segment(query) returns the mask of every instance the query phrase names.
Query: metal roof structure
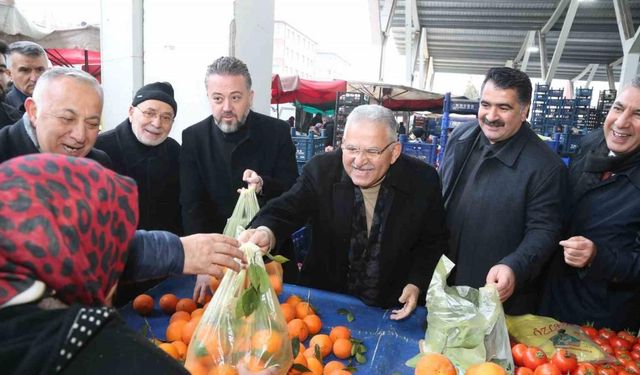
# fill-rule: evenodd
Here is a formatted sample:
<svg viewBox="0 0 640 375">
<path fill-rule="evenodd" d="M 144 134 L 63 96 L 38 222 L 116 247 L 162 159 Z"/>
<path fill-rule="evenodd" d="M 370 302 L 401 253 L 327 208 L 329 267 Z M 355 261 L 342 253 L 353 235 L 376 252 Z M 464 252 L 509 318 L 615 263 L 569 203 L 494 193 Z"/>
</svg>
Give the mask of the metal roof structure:
<svg viewBox="0 0 640 375">
<path fill-rule="evenodd" d="M 421 69 L 430 73 L 437 72 L 476 74 L 484 75 L 490 66 L 512 66 L 527 72 L 532 77 L 547 78 L 551 67 L 551 78 L 574 80 L 578 78 L 612 82 L 619 81 L 623 55 L 622 34 L 627 39 L 633 37 L 640 23 L 640 0 L 439 0 L 371 0 L 372 20 L 379 19 L 381 41 L 384 46 L 386 37 L 392 37 L 400 53 L 406 56 L 407 40 L 411 46 L 414 72 Z M 411 11 L 410 21 L 405 17 L 408 3 Z M 410 22 L 411 39 L 404 34 Z M 546 53 L 544 65 L 541 61 L 540 51 Z M 539 47 L 541 43 L 546 47 L 536 52 L 533 47 Z M 561 54 L 556 57 L 556 45 Z"/>
</svg>

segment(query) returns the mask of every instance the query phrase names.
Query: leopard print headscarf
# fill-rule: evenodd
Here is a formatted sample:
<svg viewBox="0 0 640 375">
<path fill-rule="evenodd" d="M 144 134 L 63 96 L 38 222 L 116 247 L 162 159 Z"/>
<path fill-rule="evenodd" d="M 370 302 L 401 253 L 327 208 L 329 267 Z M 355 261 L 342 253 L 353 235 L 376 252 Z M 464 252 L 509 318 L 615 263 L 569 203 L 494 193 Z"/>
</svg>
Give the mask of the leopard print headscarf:
<svg viewBox="0 0 640 375">
<path fill-rule="evenodd" d="M 52 154 L 34 154 L 9 160 L 0 165 L 0 307 L 27 289 L 38 279 L 54 291 L 57 298 L 68 304 L 77 303 L 92 306 L 103 304 L 108 293 L 118 279 L 124 268 L 128 253 L 127 247 L 134 234 L 138 219 L 137 189 L 134 181 L 107 169 L 92 160 Z"/>
</svg>

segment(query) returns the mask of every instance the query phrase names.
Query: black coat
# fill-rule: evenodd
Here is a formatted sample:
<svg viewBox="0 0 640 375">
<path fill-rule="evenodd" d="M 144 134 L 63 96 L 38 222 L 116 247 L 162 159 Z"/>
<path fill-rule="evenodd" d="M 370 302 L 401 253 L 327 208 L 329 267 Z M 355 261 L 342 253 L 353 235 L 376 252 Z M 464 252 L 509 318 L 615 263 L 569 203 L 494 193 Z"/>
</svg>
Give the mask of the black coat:
<svg viewBox="0 0 640 375">
<path fill-rule="evenodd" d="M 22 116 L 20 112 L 12 106 L 3 102 L 0 102 L 0 128 L 6 126 L 11 125 L 20 120 L 21 116 Z"/>
<path fill-rule="evenodd" d="M 598 327 L 608 327 L 616 330 L 629 329 L 636 331 L 640 328 L 640 165 L 637 164 L 626 170 L 617 173 L 612 177 L 604 181 L 597 181 L 589 186 L 579 186 L 582 193 L 578 195 L 578 180 L 584 172 L 585 158 L 588 153 L 605 140 L 603 130 L 596 130 L 584 139 L 580 154 L 571 161 L 570 173 L 573 190 L 572 205 L 568 237 L 583 236 L 593 241 L 598 249 L 590 267 L 579 269 L 566 265 L 561 247 L 557 252 L 549 271 L 548 281 L 540 313 L 552 316 L 562 321 L 577 324 L 592 322 Z"/>
<path fill-rule="evenodd" d="M 22 115 L 25 111 L 24 102 L 26 98 L 24 94 L 22 94 L 14 85 L 7 93 L 5 97 L 5 102 L 11 106 L 17 109 Z"/>
<path fill-rule="evenodd" d="M 165 230 L 182 236 L 182 226 L 179 199 L 180 188 L 179 169 L 180 146 L 173 138 L 168 138 L 160 145 L 153 147 L 144 145 L 138 141 L 132 130 L 130 121 L 127 119 L 115 128 L 100 135 L 97 140 L 96 147 L 106 152 L 110 157 L 113 163 L 113 170 L 134 179 L 138 185 L 139 203 L 139 220 L 138 229 L 153 230 Z"/>
<path fill-rule="evenodd" d="M 354 200 L 354 185 L 344 170 L 341 158 L 343 152 L 339 151 L 316 155 L 304 167 L 302 175 L 290 190 L 264 207 L 252 222 L 252 227 L 264 225 L 273 230 L 279 243 L 310 219 L 313 229 L 312 244 L 301 271 L 301 283 L 313 287 L 343 293 L 347 292 L 348 269 Z M 402 154 L 389 170 L 382 184 L 392 193 L 387 219 L 381 241 L 380 282 L 381 288 L 378 306 L 396 305 L 403 289 L 407 283 L 415 284 L 424 292 L 430 281 L 434 268 L 446 248 L 448 235 L 445 225 L 439 178 L 434 169 L 421 161 Z"/>
<path fill-rule="evenodd" d="M 24 120 L 22 119 L 12 125 L 3 127 L 0 131 L 0 163 L 11 158 L 23 155 L 36 153 L 40 152 L 28 135 L 25 128 Z M 104 152 L 95 148 L 94 148 L 85 156 L 88 158 L 98 162 L 107 168 L 111 168 L 112 164 L 108 155 Z"/>
<path fill-rule="evenodd" d="M 263 189 L 258 198 L 261 205 L 271 198 L 278 196 L 291 187 L 298 175 L 294 146 L 291 138 L 288 124 L 281 120 L 250 111 L 245 124 L 248 128 L 248 136 L 236 146 L 231 155 L 230 165 L 225 159 L 222 147 L 221 132 L 210 116 L 200 122 L 189 127 L 183 131 L 180 161 L 181 204 L 185 234 L 216 232 L 222 233 L 227 220 L 231 215 L 238 198 L 237 189 L 248 186 L 242 180 L 243 172 L 247 169 L 253 169 L 263 180 Z"/>
<path fill-rule="evenodd" d="M 464 229 L 458 230 L 458 249 L 450 248 L 449 257 L 456 263 L 455 276 L 451 282 L 476 288 L 484 286 L 489 269 L 496 264 L 505 264 L 515 272 L 516 288 L 513 294 L 505 303 L 504 308 L 508 314 L 532 313 L 536 310 L 540 287 L 538 277 L 555 250 L 562 231 L 562 218 L 567 186 L 567 171 L 561 159 L 524 123 L 519 131 L 495 154 L 481 161 L 475 180 L 469 181 L 474 187 L 461 197 L 458 205 L 460 212 L 447 211 L 447 215 L 456 215 L 448 220 L 460 223 Z M 443 183 L 444 197 L 448 211 L 448 201 L 454 189 L 464 189 L 464 183 L 455 183 L 465 160 L 481 130 L 477 122 L 459 125 L 454 131 L 447 145 L 440 171 Z"/>
</svg>

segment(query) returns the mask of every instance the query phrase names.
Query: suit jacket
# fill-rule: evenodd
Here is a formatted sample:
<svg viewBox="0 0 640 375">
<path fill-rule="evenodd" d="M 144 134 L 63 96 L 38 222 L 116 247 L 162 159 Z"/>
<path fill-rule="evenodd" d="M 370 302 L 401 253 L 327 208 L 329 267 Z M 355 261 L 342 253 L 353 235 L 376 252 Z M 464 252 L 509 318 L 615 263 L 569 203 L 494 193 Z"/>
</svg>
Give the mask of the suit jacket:
<svg viewBox="0 0 640 375">
<path fill-rule="evenodd" d="M 13 125 L 3 127 L 0 131 L 0 162 L 19 156 L 29 154 L 38 153 L 40 152 L 28 135 L 25 128 L 24 119 L 21 119 Z M 95 148 L 94 148 L 85 156 L 88 158 L 96 161 L 108 168 L 111 168 L 112 164 L 108 155 L 104 152 Z"/>
<path fill-rule="evenodd" d="M 10 105 L 0 101 L 0 128 L 6 126 L 11 125 L 18 121 L 22 116 L 20 112 L 16 109 Z"/>
<path fill-rule="evenodd" d="M 22 115 L 25 111 L 24 102 L 27 96 L 26 96 L 21 92 L 14 86 L 7 93 L 5 98 L 5 102 L 20 111 Z"/>
<path fill-rule="evenodd" d="M 267 204 L 252 222 L 252 227 L 264 225 L 272 229 L 279 243 L 310 219 L 313 229 L 311 247 L 301 269 L 301 283 L 313 287 L 343 293 L 347 292 L 350 246 L 354 200 L 354 185 L 342 166 L 342 150 L 316 155 L 305 165 L 301 176 L 290 190 Z M 382 183 L 391 193 L 384 231 L 381 238 L 380 271 L 379 279 L 380 297 L 376 304 L 384 307 L 397 304 L 403 288 L 408 283 L 416 284 L 424 293 L 430 281 L 434 268 L 447 246 L 448 233 L 446 229 L 438 175 L 432 167 L 412 157 L 401 155 L 391 167 Z"/>
<path fill-rule="evenodd" d="M 130 121 L 127 119 L 115 128 L 99 135 L 95 146 L 106 152 L 110 157 L 113 163 L 113 170 L 120 174 L 128 176 L 134 179 L 138 185 L 139 215 L 138 229 L 153 230 L 166 230 L 178 235 L 182 235 L 182 224 L 179 200 L 179 166 L 180 146 L 173 138 L 168 138 L 158 146 L 146 146 L 138 141 L 132 130 Z"/>
<path fill-rule="evenodd" d="M 456 181 L 481 130 L 477 121 L 459 125 L 451 135 L 440 170 L 442 176 L 445 205 L 448 215 L 456 215 L 462 227 L 452 228 L 452 239 L 457 233 L 458 249 L 450 248 L 449 256 L 456 264 L 454 280 L 455 285 L 466 285 L 476 288 L 484 286 L 488 269 L 497 264 L 506 264 L 515 272 L 516 286 L 514 293 L 504 304 L 505 312 L 512 314 L 533 313 L 539 298 L 539 283 L 538 276 L 556 248 L 561 235 L 567 184 L 567 171 L 561 159 L 524 123 L 518 132 L 497 152 L 480 160 L 479 168 L 473 181 Z M 463 189 L 467 183 L 474 188 L 465 190 L 458 204 L 458 212 L 451 211 L 447 203 L 455 189 Z"/>
<path fill-rule="evenodd" d="M 226 161 L 223 150 L 222 133 L 214 122 L 212 116 L 183 130 L 180 163 L 181 204 L 185 234 L 216 232 L 222 233 L 227 219 L 231 216 L 238 197 L 237 189 L 247 186 L 242 180 L 243 171 L 250 168 L 262 177 L 264 185 L 259 199 L 261 206 L 268 200 L 281 194 L 290 188 L 298 176 L 294 145 L 291 139 L 288 123 L 280 120 L 251 111 L 244 125 L 248 127 L 247 137 L 240 142 L 231 153 L 230 163 Z"/>
</svg>

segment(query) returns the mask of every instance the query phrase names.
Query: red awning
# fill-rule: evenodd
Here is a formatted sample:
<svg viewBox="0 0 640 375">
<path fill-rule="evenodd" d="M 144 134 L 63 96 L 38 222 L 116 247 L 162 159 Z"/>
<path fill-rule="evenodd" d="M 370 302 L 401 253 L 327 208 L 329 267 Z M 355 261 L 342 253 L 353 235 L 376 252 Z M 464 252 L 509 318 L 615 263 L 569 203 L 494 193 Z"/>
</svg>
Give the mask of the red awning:
<svg viewBox="0 0 640 375">
<path fill-rule="evenodd" d="M 272 84 L 271 88 L 272 96 L 271 103 L 274 104 L 282 103 L 299 102 L 303 104 L 321 104 L 329 102 L 335 102 L 337 92 L 342 92 L 346 91 L 347 82 L 342 80 L 326 81 L 317 81 L 302 79 L 297 76 L 280 77 L 276 74 L 272 76 Z"/>
<path fill-rule="evenodd" d="M 101 63 L 100 52 L 83 49 L 58 49 L 48 48 L 46 51 L 49 59 L 53 65 L 58 66 L 69 66 L 67 67 L 76 66 L 93 75 L 99 82 L 101 79 Z"/>
</svg>

